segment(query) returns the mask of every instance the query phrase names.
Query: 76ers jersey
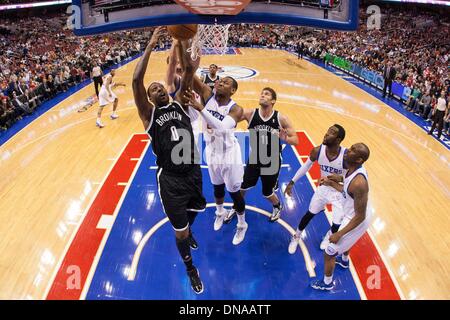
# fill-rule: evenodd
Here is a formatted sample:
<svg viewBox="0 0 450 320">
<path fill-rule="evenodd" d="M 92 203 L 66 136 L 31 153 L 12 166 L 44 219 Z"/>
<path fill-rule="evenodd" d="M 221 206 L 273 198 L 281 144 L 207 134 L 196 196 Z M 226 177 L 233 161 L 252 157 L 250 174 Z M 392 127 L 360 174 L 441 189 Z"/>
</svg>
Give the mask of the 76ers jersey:
<svg viewBox="0 0 450 320">
<path fill-rule="evenodd" d="M 329 159 L 326 153 L 326 146 L 322 144 L 319 149 L 318 162 L 321 172 L 321 177 L 325 177 L 329 175 L 334 174 L 342 175 L 346 172 L 343 166 L 343 157 L 346 150 L 345 148 L 340 147 L 338 156 L 333 159 Z"/>
<path fill-rule="evenodd" d="M 238 142 L 234 134 L 234 128 L 225 130 L 216 129 L 212 129 L 208 128 L 205 132 L 205 140 L 207 147 L 212 149 L 216 153 L 224 153 L 235 146 L 239 146 Z M 212 114 L 213 116 L 221 121 L 227 116 L 232 108 L 236 103 L 232 99 L 225 105 L 219 106 L 214 93 L 207 101 L 205 105 L 206 110 Z"/>
<path fill-rule="evenodd" d="M 342 193 L 344 198 L 343 201 L 343 209 L 345 216 L 346 220 L 351 220 L 355 216 L 354 201 L 353 196 L 348 192 L 348 188 L 350 184 L 356 176 L 360 174 L 364 176 L 368 183 L 368 175 L 366 170 L 362 165 L 350 175 L 348 177 L 344 175 L 344 184 Z M 366 219 L 370 217 L 372 212 L 366 208 Z"/>
</svg>

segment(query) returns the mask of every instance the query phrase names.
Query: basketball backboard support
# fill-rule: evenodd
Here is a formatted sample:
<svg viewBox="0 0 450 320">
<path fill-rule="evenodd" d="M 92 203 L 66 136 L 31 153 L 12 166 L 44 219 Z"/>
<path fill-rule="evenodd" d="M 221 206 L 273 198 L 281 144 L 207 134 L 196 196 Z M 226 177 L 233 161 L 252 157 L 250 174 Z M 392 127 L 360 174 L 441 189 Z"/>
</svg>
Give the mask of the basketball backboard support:
<svg viewBox="0 0 450 320">
<path fill-rule="evenodd" d="M 177 0 L 173 1 L 167 0 L 73 0 L 73 5 L 80 7 L 81 15 L 80 24 L 75 23 L 75 35 L 90 35 L 123 30 L 154 26 L 185 24 L 225 24 L 248 23 L 295 25 L 308 26 L 327 29 L 346 30 L 356 30 L 358 23 L 358 13 L 359 5 L 358 0 L 225 0 Z"/>
</svg>

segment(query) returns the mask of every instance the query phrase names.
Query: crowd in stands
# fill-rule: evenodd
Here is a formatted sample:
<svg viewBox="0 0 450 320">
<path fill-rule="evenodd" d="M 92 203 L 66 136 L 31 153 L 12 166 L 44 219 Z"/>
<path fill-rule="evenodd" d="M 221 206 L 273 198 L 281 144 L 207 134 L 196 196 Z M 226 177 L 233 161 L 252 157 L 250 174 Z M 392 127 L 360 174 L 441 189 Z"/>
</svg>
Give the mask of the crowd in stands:
<svg viewBox="0 0 450 320">
<path fill-rule="evenodd" d="M 360 26 L 357 32 L 344 32 L 319 30 L 311 28 L 277 25 L 253 25 L 243 24 L 233 25 L 230 30 L 229 46 L 261 46 L 271 48 L 289 48 L 297 51 L 300 46 L 302 53 L 313 58 L 323 59 L 327 53 L 341 57 L 358 64 L 365 68 L 382 73 L 388 61 L 396 68 L 396 81 L 421 92 L 418 97 L 410 97 L 406 103 L 407 109 L 430 120 L 437 100 L 444 90 L 447 100 L 449 93 L 450 32 L 448 17 L 436 16 L 425 12 L 413 13 L 398 8 L 394 11 L 389 9 L 383 10 L 381 30 L 367 30 L 365 12 L 361 10 Z M 24 114 L 30 113 L 43 102 L 66 90 L 71 86 L 89 78 L 93 65 L 98 64 L 103 69 L 121 61 L 143 50 L 149 38 L 151 29 L 135 31 L 126 31 L 91 37 L 75 37 L 71 31 L 64 29 L 66 16 L 56 16 L 51 18 L 25 18 L 0 26 L 0 125 L 4 130 Z M 170 39 L 164 39 L 162 45 L 170 46 Z M 446 117 L 446 133 L 450 117 Z"/>
<path fill-rule="evenodd" d="M 0 27 L 0 130 L 5 130 L 23 116 L 32 113 L 39 105 L 48 100 L 91 77 L 92 68 L 97 64 L 103 70 L 140 52 L 144 49 L 151 34 L 151 29 L 141 30 L 137 32 L 126 31 L 91 37 L 76 37 L 70 30 L 64 30 L 65 18 L 59 16 L 45 19 L 38 17 L 19 19 L 10 24 L 10 28 Z M 162 40 L 161 46 L 170 46 L 169 38 Z"/>
<path fill-rule="evenodd" d="M 367 17 L 362 9 L 360 15 L 360 25 L 357 32 L 343 32 L 319 30 L 310 28 L 276 25 L 250 25 L 244 24 L 232 26 L 230 33 L 230 45 L 241 46 L 261 46 L 265 47 L 291 49 L 317 59 L 324 59 L 327 53 L 338 56 L 373 71 L 383 74 L 384 68 L 390 62 L 396 71 L 395 81 L 420 92 L 419 96 L 411 96 L 405 103 L 405 108 L 431 122 L 434 106 L 444 90 L 445 98 L 449 104 L 450 86 L 449 74 L 450 52 L 450 24 L 449 17 L 437 16 L 426 12 L 420 13 L 397 9 L 395 11 L 390 9 L 382 11 L 381 29 L 367 30 Z M 449 113 L 446 118 L 445 131 L 449 135 Z"/>
</svg>

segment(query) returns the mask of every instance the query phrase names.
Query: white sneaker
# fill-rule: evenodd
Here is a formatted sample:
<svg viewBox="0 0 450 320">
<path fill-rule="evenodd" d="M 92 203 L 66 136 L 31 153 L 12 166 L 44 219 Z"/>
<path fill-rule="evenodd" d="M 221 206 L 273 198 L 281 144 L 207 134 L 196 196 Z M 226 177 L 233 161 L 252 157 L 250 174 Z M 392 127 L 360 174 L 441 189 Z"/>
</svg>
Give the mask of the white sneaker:
<svg viewBox="0 0 450 320">
<path fill-rule="evenodd" d="M 223 225 L 224 219 L 226 215 L 227 211 L 225 210 L 220 213 L 216 210 L 215 214 L 216 214 L 215 220 L 214 223 L 214 230 L 216 231 L 220 230 Z"/>
<path fill-rule="evenodd" d="M 112 120 L 117 119 L 119 116 L 116 114 L 112 114 L 110 117 Z"/>
<path fill-rule="evenodd" d="M 96 122 L 96 126 L 100 128 L 103 128 L 105 126 L 102 122 L 97 120 Z"/>
<path fill-rule="evenodd" d="M 331 230 L 329 230 L 323 239 L 320 245 L 320 249 L 323 250 L 324 250 L 328 247 L 329 243 L 329 238 L 331 234 Z"/>
<path fill-rule="evenodd" d="M 297 236 L 297 234 L 294 234 L 291 238 L 291 240 L 288 247 L 288 251 L 290 254 L 294 254 L 296 251 L 297 247 L 299 244 L 300 236 Z"/>
<path fill-rule="evenodd" d="M 234 244 L 232 245 L 237 245 L 241 243 L 244 240 L 246 232 L 248 228 L 248 224 L 246 222 L 245 224 L 239 225 L 238 223 L 237 228 L 237 229 L 232 242 Z"/>
</svg>

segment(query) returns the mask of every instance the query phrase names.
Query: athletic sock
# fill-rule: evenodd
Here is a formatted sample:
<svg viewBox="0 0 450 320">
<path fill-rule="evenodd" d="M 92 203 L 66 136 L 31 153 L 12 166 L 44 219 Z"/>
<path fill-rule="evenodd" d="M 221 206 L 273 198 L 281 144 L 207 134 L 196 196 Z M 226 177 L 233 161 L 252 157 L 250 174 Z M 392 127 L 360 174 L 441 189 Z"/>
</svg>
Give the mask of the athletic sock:
<svg viewBox="0 0 450 320">
<path fill-rule="evenodd" d="M 238 219 L 238 225 L 244 225 L 246 223 L 245 220 L 245 212 L 241 213 L 243 214 L 238 213 L 237 215 Z"/>
<path fill-rule="evenodd" d="M 222 204 L 216 204 L 217 211 L 220 213 L 222 213 L 224 210 L 224 205 Z"/>
<path fill-rule="evenodd" d="M 295 234 L 296 237 L 301 237 L 301 235 L 302 231 L 297 228 Z"/>
<path fill-rule="evenodd" d="M 324 283 L 328 285 L 332 282 L 333 278 L 333 276 L 327 277 L 329 276 L 324 275 Z"/>
<path fill-rule="evenodd" d="M 345 262 L 349 261 L 349 256 L 344 254 L 342 254 L 342 260 Z"/>
</svg>

